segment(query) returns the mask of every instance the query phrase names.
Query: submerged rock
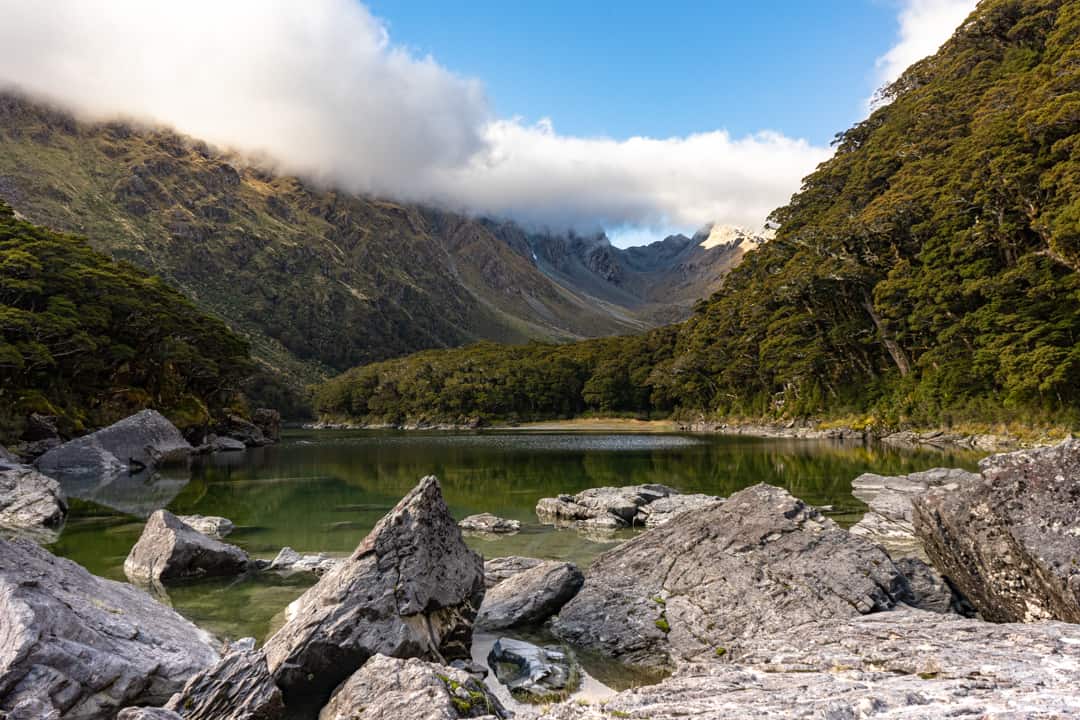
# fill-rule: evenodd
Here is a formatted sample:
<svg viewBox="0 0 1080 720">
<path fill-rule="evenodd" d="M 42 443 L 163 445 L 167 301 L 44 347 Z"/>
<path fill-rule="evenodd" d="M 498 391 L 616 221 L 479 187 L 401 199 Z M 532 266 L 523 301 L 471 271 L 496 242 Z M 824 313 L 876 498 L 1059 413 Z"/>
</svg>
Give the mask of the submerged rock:
<svg viewBox="0 0 1080 720">
<path fill-rule="evenodd" d="M 193 677 L 178 694 L 174 695 L 166 705 L 166 709 L 181 713 L 185 720 L 279 720 L 285 716 L 285 709 L 280 691 L 271 678 L 262 652 L 254 650 L 231 652 L 215 666 Z"/>
<path fill-rule="evenodd" d="M 239 548 L 209 537 L 194 529 L 166 510 L 158 510 L 150 516 L 139 539 L 126 558 L 124 565 L 125 575 L 134 582 L 167 582 L 202 577 L 239 575 L 247 569 L 249 561 L 247 554 Z"/>
<path fill-rule="evenodd" d="M 28 466 L 0 461 L 0 527 L 29 532 L 39 539 L 47 540 L 54 539 L 55 531 L 63 524 L 68 508 L 66 498 L 58 483 Z"/>
<path fill-rule="evenodd" d="M 624 717 L 658 720 L 753 718 L 757 720 L 888 718 L 898 720 L 935 720 L 948 717 L 993 718 L 1063 718 L 1080 716 L 1080 695 L 1076 691 L 1076 678 L 1080 676 L 1080 626 L 1058 623 L 1006 626 L 908 608 L 841 620 L 824 620 L 800 626 L 794 631 L 746 639 L 737 650 L 715 656 L 713 662 L 687 664 L 659 684 L 631 689 L 605 701 L 603 710 L 566 702 L 541 715 L 544 720 L 597 720 Z"/>
<path fill-rule="evenodd" d="M 56 557 L 29 541 L 0 541 L 0 711 L 13 711 L 16 706 L 34 704 L 73 720 L 93 720 L 114 715 L 121 706 L 143 704 L 161 705 L 192 676 L 217 662 L 218 657 L 205 633 L 142 591 L 130 585 L 95 577 L 74 562 Z M 48 717 L 47 713 L 28 717 Z"/>
<path fill-rule="evenodd" d="M 882 476 L 869 473 L 858 476 L 852 483 L 852 492 L 854 496 L 868 505 L 868 510 L 860 521 L 850 528 L 851 532 L 862 536 L 884 547 L 893 558 L 909 556 L 926 559 L 922 544 L 915 535 L 912 520 L 912 499 L 932 487 L 956 488 L 958 484 L 978 476 L 965 470 L 936 468 L 926 471 L 900 476 Z"/>
<path fill-rule="evenodd" d="M 982 475 L 973 477 L 949 492 L 932 489 L 914 500 L 914 527 L 933 563 L 988 621 L 1009 622 L 1055 619 L 1080 624 L 1080 440 L 1071 439 L 1054 446 L 993 456 L 981 462 Z"/>
<path fill-rule="evenodd" d="M 157 411 L 145 410 L 95 432 L 68 442 L 48 451 L 37 460 L 36 465 L 41 472 L 51 476 L 86 474 L 104 476 L 134 469 L 150 468 L 162 463 L 185 459 L 191 454 L 192 448 L 176 427 Z"/>
<path fill-rule="evenodd" d="M 475 625 L 486 630 L 496 630 L 522 625 L 533 625 L 541 623 L 553 615 L 581 589 L 585 577 L 573 563 L 549 561 L 540 563 L 512 575 L 491 587 L 486 591 Z"/>
<path fill-rule="evenodd" d="M 247 449 L 247 445 L 243 441 L 230 437 L 224 437 L 210 433 L 205 439 L 204 444 L 199 448 L 200 452 L 241 452 Z"/>
<path fill-rule="evenodd" d="M 511 534 L 520 531 L 521 525 L 520 521 L 501 518 L 489 513 L 484 513 L 476 515 L 468 516 L 459 522 L 459 527 L 466 531 L 485 534 Z"/>
<path fill-rule="evenodd" d="M 481 682 L 462 670 L 415 659 L 398 659 L 376 654 L 341 685 L 319 715 L 319 720 L 356 720 L 458 720 L 462 718 L 486 718 L 500 719 L 512 717 Z"/>
<path fill-rule="evenodd" d="M 555 498 L 543 498 L 538 503 L 535 510 L 540 521 L 552 524 L 581 524 L 592 528 L 603 527 L 613 529 L 635 525 L 645 525 L 646 515 L 640 512 L 641 508 L 661 498 L 677 495 L 678 491 L 660 484 L 647 484 L 634 486 L 590 488 L 574 495 L 561 495 Z"/>
<path fill-rule="evenodd" d="M 226 518 L 218 516 L 206 516 L 195 514 L 197 515 L 185 515 L 177 516 L 179 520 L 193 529 L 211 538 L 220 539 L 230 534 L 236 528 L 232 521 Z"/>
<path fill-rule="evenodd" d="M 309 572 L 318 575 L 323 575 L 333 569 L 343 561 L 321 553 L 304 555 L 289 547 L 284 547 L 270 564 L 268 569 L 282 573 Z"/>
<path fill-rule="evenodd" d="M 535 703 L 548 702 L 565 698 L 580 685 L 580 670 L 566 651 L 556 646 L 541 647 L 527 642 L 502 637 L 495 643 L 487 659 L 499 682 L 509 689 L 514 698 L 526 702 Z"/>
<path fill-rule="evenodd" d="M 271 672 L 282 691 L 290 712 L 311 715 L 327 701 L 333 689 L 377 653 L 397 657 L 415 657 L 442 662 L 469 658 L 473 622 L 484 595 L 482 558 L 466 547 L 459 528 L 448 511 L 437 478 L 426 477 L 388 513 L 359 545 L 356 551 L 289 606 L 286 624 L 268 640 L 264 648 Z"/>
<path fill-rule="evenodd" d="M 600 556 L 588 569 L 583 589 L 562 608 L 552 627 L 566 641 L 640 666 L 666 668 L 681 660 L 711 655 L 718 647 L 729 648 L 760 633 L 781 631 L 823 618 L 843 619 L 887 609 L 912 599 L 908 582 L 883 549 L 838 527 L 833 521 L 780 488 L 759 484 L 732 495 L 725 503 L 686 513 L 679 521 L 648 531 Z"/>
</svg>

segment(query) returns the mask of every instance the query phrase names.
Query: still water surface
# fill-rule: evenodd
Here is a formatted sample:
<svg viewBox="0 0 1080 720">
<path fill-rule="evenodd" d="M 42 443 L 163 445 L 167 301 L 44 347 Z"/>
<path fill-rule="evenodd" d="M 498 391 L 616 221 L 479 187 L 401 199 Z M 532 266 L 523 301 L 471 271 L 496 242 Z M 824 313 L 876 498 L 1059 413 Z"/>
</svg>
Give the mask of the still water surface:
<svg viewBox="0 0 1080 720">
<path fill-rule="evenodd" d="M 530 432 L 437 433 L 293 431 L 277 446 L 200 458 L 188 469 L 169 471 L 153 479 L 123 478 L 104 485 L 89 483 L 65 488 L 74 499 L 73 513 L 53 550 L 104 576 L 123 581 L 122 562 L 141 532 L 143 518 L 159 506 L 178 514 L 224 515 L 238 526 L 228 539 L 257 557 L 270 559 L 286 544 L 302 552 L 350 553 L 378 519 L 426 474 L 438 475 L 455 518 L 486 511 L 523 522 L 521 534 L 493 539 L 468 537 L 469 544 L 487 557 L 515 554 L 574 561 L 584 566 L 627 533 L 603 541 L 538 524 L 533 510 L 538 499 L 597 486 L 663 482 L 684 491 L 726 495 L 760 481 L 779 485 L 812 504 L 832 506 L 831 514 L 844 525 L 858 520 L 863 505 L 851 495 L 851 480 L 864 471 L 899 474 L 942 465 L 974 468 L 979 456 L 969 453 L 915 452 L 826 441 L 780 440 L 696 435 Z M 196 623 L 225 638 L 253 636 L 262 640 L 274 626 L 275 616 L 313 580 L 303 575 L 286 578 L 264 572 L 260 577 L 201 582 L 169 589 L 169 602 Z"/>
</svg>

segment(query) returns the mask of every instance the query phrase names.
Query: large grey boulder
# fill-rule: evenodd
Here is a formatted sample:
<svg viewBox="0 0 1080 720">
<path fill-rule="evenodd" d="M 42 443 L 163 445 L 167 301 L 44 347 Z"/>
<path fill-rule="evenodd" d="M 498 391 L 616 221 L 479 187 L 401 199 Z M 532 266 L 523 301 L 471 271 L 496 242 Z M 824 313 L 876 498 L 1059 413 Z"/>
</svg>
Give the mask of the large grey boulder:
<svg viewBox="0 0 1080 720">
<path fill-rule="evenodd" d="M 248 568 L 249 560 L 247 554 L 239 548 L 207 536 L 184 523 L 169 511 L 161 509 L 153 513 L 148 520 L 139 539 L 131 550 L 124 563 L 124 574 L 134 583 L 160 582 L 164 584 L 174 581 L 203 577 L 226 576 L 240 574 Z"/>
<path fill-rule="evenodd" d="M 955 489 L 960 484 L 978 476 L 973 473 L 960 469 L 935 468 L 930 470 L 901 476 L 883 476 L 869 473 L 858 476 L 852 483 L 852 495 L 868 504 L 868 510 L 860 521 L 850 528 L 851 532 L 860 535 L 883 546 L 895 558 L 908 556 L 926 559 L 922 544 L 915 535 L 912 523 L 912 499 L 930 488 Z"/>
<path fill-rule="evenodd" d="M 0 461 L 0 527 L 32 533 L 35 537 L 46 540 L 54 538 L 56 530 L 62 525 L 68 509 L 66 498 L 58 483 L 29 466 Z"/>
<path fill-rule="evenodd" d="M 0 711 L 11 711 L 20 704 L 36 703 L 71 720 L 109 718 L 123 706 L 141 704 L 161 705 L 191 677 L 219 660 L 208 635 L 142 591 L 130 585 L 95 577 L 74 562 L 55 557 L 29 540 L 0 541 Z"/>
<path fill-rule="evenodd" d="M 285 717 L 285 709 L 280 691 L 271 678 L 262 652 L 254 650 L 229 653 L 215 666 L 193 677 L 180 692 L 173 696 L 165 707 L 182 715 L 185 720 L 280 720 Z"/>
<path fill-rule="evenodd" d="M 35 462 L 41 472 L 54 477 L 83 474 L 104 476 L 134 469 L 150 468 L 163 463 L 185 459 L 191 454 L 192 448 L 177 428 L 156 410 L 144 410 L 112 425 L 49 450 Z"/>
<path fill-rule="evenodd" d="M 268 640 L 264 648 L 271 672 L 282 691 L 290 712 L 311 715 L 326 702 L 334 688 L 376 654 L 405 658 L 416 657 L 442 663 L 469 657 L 473 621 L 484 596 L 483 559 L 465 545 L 460 530 L 447 509 L 437 478 L 428 476 L 384 516 L 353 553 L 287 608 L 287 623 Z"/>
<path fill-rule="evenodd" d="M 657 720 L 700 718 L 704 720 L 854 720 L 861 717 L 888 720 L 937 720 L 941 718 L 1007 718 L 1012 720 L 1080 717 L 1080 694 L 1076 691 L 1080 668 L 1080 626 L 1059 623 L 1001 625 L 907 608 L 837 621 L 827 620 L 791 627 L 788 632 L 748 639 L 738 650 L 715 658 L 713 662 L 687 664 L 661 683 L 628 690 L 604 701 L 603 709 L 566 702 L 541 715 L 544 720 L 609 720 L 614 717 Z"/>
<path fill-rule="evenodd" d="M 613 529 L 645 524 L 646 516 L 639 512 L 642 507 L 659 499 L 678 494 L 675 489 L 659 484 L 647 484 L 635 486 L 590 488 L 573 495 L 561 495 L 555 498 L 542 498 L 534 509 L 541 522 L 558 525 L 579 525 L 592 528 L 603 527 Z"/>
<path fill-rule="evenodd" d="M 912 598 L 907 580 L 881 548 L 838 527 L 831 519 L 779 488 L 761 484 L 733 494 L 725 503 L 685 514 L 677 521 L 648 531 L 600 556 L 588 569 L 583 589 L 562 608 L 552 627 L 566 641 L 637 665 L 656 668 L 670 667 L 678 661 L 710 655 L 719 647 L 730 648 L 759 634 L 780 631 L 825 617 L 839 620 L 888 609 Z"/>
<path fill-rule="evenodd" d="M 1054 446 L 993 456 L 980 462 L 982 473 L 951 491 L 931 490 L 914 500 L 914 527 L 932 562 L 972 604 L 987 621 L 1012 622 L 1051 619 L 1080 623 L 1080 440 L 1071 439 Z"/>
<path fill-rule="evenodd" d="M 376 654 L 337 689 L 329 702 L 319 714 L 319 720 L 451 720 L 465 718 L 489 718 L 493 720 L 511 717 L 484 685 L 463 670 L 414 659 L 399 659 Z"/>
<path fill-rule="evenodd" d="M 539 624 L 559 611 L 580 590 L 585 577 L 573 563 L 546 561 L 512 575 L 487 590 L 476 621 L 477 628 L 496 630 L 518 626 Z"/>
</svg>

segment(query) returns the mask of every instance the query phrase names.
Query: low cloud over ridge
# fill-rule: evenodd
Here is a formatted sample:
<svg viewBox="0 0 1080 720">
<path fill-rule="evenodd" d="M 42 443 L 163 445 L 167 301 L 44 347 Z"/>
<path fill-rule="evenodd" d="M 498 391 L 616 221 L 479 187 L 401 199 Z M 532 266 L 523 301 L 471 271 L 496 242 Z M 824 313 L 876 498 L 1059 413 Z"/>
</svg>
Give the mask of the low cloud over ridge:
<svg viewBox="0 0 1080 720">
<path fill-rule="evenodd" d="M 785 203 L 805 175 L 829 155 L 829 150 L 768 131 L 736 139 L 721 130 L 677 138 L 612 140 L 559 135 L 550 123 L 495 118 L 479 81 L 458 75 L 391 42 L 384 24 L 353 0 L 244 0 L 162 3 L 128 0 L 94 3 L 72 0 L 28 3 L 23 0 L 0 0 L 0 86 L 14 86 L 94 118 L 130 117 L 163 123 L 214 143 L 276 158 L 282 169 L 355 191 L 441 204 L 457 210 L 512 217 L 530 223 L 587 230 L 602 227 L 692 228 L 711 221 L 758 227 L 771 209 Z"/>
</svg>

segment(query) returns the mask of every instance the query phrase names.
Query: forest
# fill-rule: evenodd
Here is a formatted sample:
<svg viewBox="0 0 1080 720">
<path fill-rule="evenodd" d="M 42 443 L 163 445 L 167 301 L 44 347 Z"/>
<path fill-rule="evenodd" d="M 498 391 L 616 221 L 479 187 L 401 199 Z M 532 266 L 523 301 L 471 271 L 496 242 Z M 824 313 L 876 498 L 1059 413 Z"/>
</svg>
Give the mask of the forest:
<svg viewBox="0 0 1080 720">
<path fill-rule="evenodd" d="M 1080 405 L 1080 50 L 1080 5 L 1059 0 L 995 0 L 985 3 L 938 53 L 917 63 L 880 94 L 875 112 L 835 138 L 835 155 L 805 179 L 801 190 L 769 217 L 776 238 L 748 255 L 715 295 L 699 303 L 691 320 L 642 335 L 562 345 L 476 345 L 463 349 L 425 352 L 350 370 L 317 389 L 316 410 L 325 417 L 380 422 L 541 419 L 586 413 L 765 418 L 829 418 L 857 416 L 883 426 L 946 426 L 966 422 L 1064 423 L 1076 427 Z"/>
<path fill-rule="evenodd" d="M 215 414 L 230 409 L 244 411 L 241 385 L 254 371 L 247 342 L 229 330 L 224 323 L 197 310 L 187 299 L 155 277 L 92 250 L 83 238 L 51 231 L 19 219 L 8 205 L 0 203 L 0 440 L 5 444 L 19 438 L 31 413 L 54 417 L 62 434 L 73 435 L 104 425 L 147 407 L 159 409 L 183 430 L 207 425 Z"/>
</svg>

